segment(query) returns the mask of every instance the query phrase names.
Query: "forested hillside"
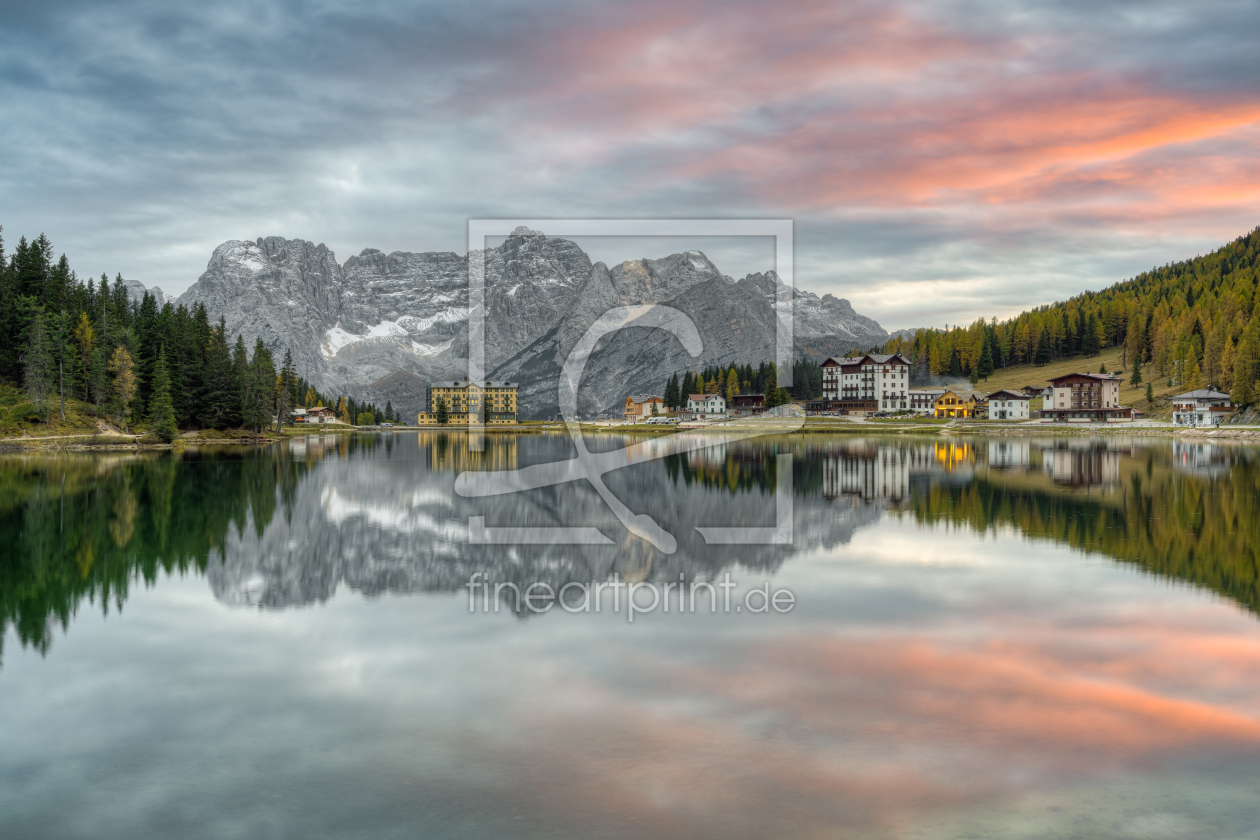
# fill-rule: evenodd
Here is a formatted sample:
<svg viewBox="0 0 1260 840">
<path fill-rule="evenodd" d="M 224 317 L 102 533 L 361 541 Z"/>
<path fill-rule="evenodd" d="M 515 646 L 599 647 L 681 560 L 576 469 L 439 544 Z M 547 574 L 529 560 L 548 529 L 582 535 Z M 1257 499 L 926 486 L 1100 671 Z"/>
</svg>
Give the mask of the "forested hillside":
<svg viewBox="0 0 1260 840">
<path fill-rule="evenodd" d="M 1210 254 L 1154 269 L 1098 292 L 1087 292 L 1065 301 L 1033 309 L 1007 321 L 979 320 L 969 326 L 919 331 L 911 338 L 894 337 L 885 345 L 885 352 L 901 351 L 914 361 L 917 375 L 986 377 L 995 368 L 1019 364 L 1044 364 L 1055 359 L 1096 356 L 1103 347 L 1119 347 L 1130 378 L 1157 378 L 1187 390 L 1209 386 L 1231 393 L 1236 403 L 1246 405 L 1257 401 L 1260 373 L 1260 228 Z"/>
<path fill-rule="evenodd" d="M 267 348 L 257 341 L 251 354 L 238 334 L 232 343 L 223 323 L 210 324 L 203 306 L 158 305 L 152 294 L 133 301 L 120 274 L 111 284 L 106 275 L 81 281 L 63 256 L 54 262 L 52 244 L 42 234 L 31 242 L 22 237 L 10 257 L 0 237 L 0 377 L 24 389 L 26 400 L 16 410 L 20 417 L 3 419 L 35 425 L 62 411 L 63 400 L 72 401 L 81 409 L 125 428 L 139 426 L 171 439 L 179 429 L 245 427 L 256 431 L 293 406 L 331 404 L 293 371 L 287 352 L 279 370 Z M 373 406 L 355 406 L 343 398 L 336 403 L 346 420 L 367 412 L 382 416 Z"/>
</svg>

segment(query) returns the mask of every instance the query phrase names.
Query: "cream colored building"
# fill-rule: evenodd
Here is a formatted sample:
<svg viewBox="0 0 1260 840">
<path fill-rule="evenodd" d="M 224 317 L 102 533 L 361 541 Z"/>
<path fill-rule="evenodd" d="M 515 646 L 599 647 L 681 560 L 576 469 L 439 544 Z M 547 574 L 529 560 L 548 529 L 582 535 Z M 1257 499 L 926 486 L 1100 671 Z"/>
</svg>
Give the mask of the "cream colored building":
<svg viewBox="0 0 1260 840">
<path fill-rule="evenodd" d="M 436 382 L 428 390 L 425 411 L 418 413 L 417 425 L 439 425 L 438 416 L 439 403 L 444 401 L 448 414 L 447 425 L 470 425 L 482 416 L 483 404 L 485 409 L 485 424 L 489 426 L 517 424 L 517 384 L 506 381 L 487 381 L 483 385 L 466 380 Z"/>
</svg>

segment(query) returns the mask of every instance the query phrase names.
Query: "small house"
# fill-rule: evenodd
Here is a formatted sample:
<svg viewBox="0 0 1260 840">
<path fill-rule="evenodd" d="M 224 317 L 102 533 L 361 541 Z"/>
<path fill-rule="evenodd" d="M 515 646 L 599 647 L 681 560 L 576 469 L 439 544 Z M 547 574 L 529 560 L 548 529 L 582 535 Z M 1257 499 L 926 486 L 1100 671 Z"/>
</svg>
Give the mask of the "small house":
<svg viewBox="0 0 1260 840">
<path fill-rule="evenodd" d="M 725 398 L 718 394 L 688 394 L 687 411 L 693 415 L 695 419 L 704 420 L 726 419 L 727 413 Z"/>
<path fill-rule="evenodd" d="M 1207 388 L 1184 393 L 1173 398 L 1173 411 L 1172 418 L 1175 425 L 1213 428 L 1220 425 L 1233 410 L 1229 395 Z"/>
</svg>

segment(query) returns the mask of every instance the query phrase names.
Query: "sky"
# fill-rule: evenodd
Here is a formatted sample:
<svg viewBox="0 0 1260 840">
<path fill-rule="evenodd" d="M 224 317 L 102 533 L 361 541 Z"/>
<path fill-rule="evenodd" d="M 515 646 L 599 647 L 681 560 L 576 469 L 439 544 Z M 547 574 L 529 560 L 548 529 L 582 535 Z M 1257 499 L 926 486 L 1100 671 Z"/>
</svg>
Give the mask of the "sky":
<svg viewBox="0 0 1260 840">
<path fill-rule="evenodd" d="M 177 294 L 195 281 L 221 242 L 275 235 L 326 243 L 342 261 L 364 249 L 464 252 L 468 218 L 789 218 L 795 221 L 797 286 L 842 297 L 889 329 L 1002 317 L 1210 250 L 1260 225 L 1260 6 L 1252 2 L 1068 2 L 687 0 L 421 3 L 351 2 L 0 2 L 0 220 L 7 245 L 44 231 L 80 274 L 117 273 Z M 769 268 L 761 244 L 732 242 L 704 249 L 727 275 Z M 591 256 L 606 261 L 664 255 L 606 241 Z"/>
</svg>

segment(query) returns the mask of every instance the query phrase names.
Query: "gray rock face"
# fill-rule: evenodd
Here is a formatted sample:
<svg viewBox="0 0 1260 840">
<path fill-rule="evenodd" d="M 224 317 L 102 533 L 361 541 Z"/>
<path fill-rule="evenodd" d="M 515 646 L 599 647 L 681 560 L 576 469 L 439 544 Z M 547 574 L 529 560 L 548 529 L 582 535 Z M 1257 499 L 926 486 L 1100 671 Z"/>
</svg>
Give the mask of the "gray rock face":
<svg viewBox="0 0 1260 840">
<path fill-rule="evenodd" d="M 154 298 L 157 306 L 160 310 L 164 305 L 166 301 L 166 297 L 160 288 L 156 286 L 150 287 L 145 287 L 140 281 L 134 280 L 124 280 L 129 300 L 137 304 L 142 302 L 143 298 L 146 293 L 151 294 Z"/>
<path fill-rule="evenodd" d="M 450 253 L 384 253 L 370 248 L 340 264 L 326 246 L 269 236 L 252 242 L 232 241 L 217 247 L 201 277 L 178 301 L 186 305 L 204 304 L 212 321 L 224 316 L 230 333 L 242 333 L 248 346 L 258 337 L 275 353 L 291 352 L 298 370 L 324 392 L 392 403 L 404 415 L 420 410 L 427 382 L 466 376 L 468 353 L 468 257 Z M 593 356 L 584 379 L 579 411 L 587 414 L 616 409 L 628 392 L 660 392 L 671 373 L 713 365 L 773 359 L 776 306 L 782 283 L 772 271 L 732 282 L 700 251 L 626 262 L 612 268 L 593 263 L 575 243 L 520 229 L 497 247 L 472 253 L 471 258 L 485 262 L 485 369 L 492 378 L 519 381 L 522 418 L 555 414 L 558 372 L 566 356 L 592 322 L 613 306 L 653 302 L 672 304 L 693 318 L 705 343 L 701 357 L 691 358 L 672 336 L 633 328 L 615 337 Z M 836 345 L 835 353 L 882 343 L 888 335 L 876 322 L 855 313 L 847 301 L 798 290 L 790 298 L 799 348 L 815 356 L 815 347 Z"/>
</svg>

